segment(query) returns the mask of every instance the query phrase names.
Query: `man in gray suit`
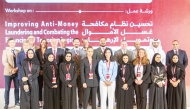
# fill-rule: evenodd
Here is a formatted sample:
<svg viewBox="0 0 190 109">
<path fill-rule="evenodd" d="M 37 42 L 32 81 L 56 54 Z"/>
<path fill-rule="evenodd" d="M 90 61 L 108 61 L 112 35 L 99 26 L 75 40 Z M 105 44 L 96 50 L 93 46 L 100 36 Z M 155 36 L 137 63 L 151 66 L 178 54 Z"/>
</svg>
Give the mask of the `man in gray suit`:
<svg viewBox="0 0 190 109">
<path fill-rule="evenodd" d="M 80 42 L 79 38 L 74 38 L 73 41 L 73 45 L 74 47 L 68 51 L 72 53 L 72 58 L 74 62 L 75 60 L 75 62 L 77 66 L 76 65 L 78 72 L 77 82 L 78 90 L 79 105 L 79 108 L 82 108 L 83 96 L 83 88 L 80 75 L 80 63 L 82 59 L 86 57 L 86 52 L 83 50 L 79 48 Z"/>
<path fill-rule="evenodd" d="M 125 40 L 121 41 L 121 49 L 120 49 L 116 51 L 115 50 L 114 56 L 116 60 L 118 63 L 118 64 L 122 64 L 122 56 L 123 54 L 127 54 L 128 56 L 129 62 L 132 63 L 132 62 L 135 58 L 135 54 L 131 51 L 127 50 L 127 42 L 128 41 Z"/>
</svg>

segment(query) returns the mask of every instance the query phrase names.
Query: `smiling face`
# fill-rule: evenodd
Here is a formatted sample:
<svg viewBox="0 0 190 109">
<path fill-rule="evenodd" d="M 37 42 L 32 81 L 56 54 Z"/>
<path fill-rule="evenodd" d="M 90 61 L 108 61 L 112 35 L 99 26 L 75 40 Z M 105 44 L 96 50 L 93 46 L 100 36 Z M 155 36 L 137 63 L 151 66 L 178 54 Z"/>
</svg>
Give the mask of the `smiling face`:
<svg viewBox="0 0 190 109">
<path fill-rule="evenodd" d="M 179 44 L 178 41 L 173 41 L 172 46 L 173 44 L 173 49 L 176 50 L 179 48 Z"/>
<path fill-rule="evenodd" d="M 76 38 L 73 42 L 74 47 L 77 48 L 80 46 L 80 41 L 77 39 Z"/>
<path fill-rule="evenodd" d="M 161 55 L 158 54 L 157 56 L 156 54 L 155 61 L 159 63 L 160 61 L 161 63 Z"/>
<path fill-rule="evenodd" d="M 41 43 L 40 43 L 42 48 L 46 48 L 47 47 L 47 43 L 46 40 L 42 40 Z"/>
<path fill-rule="evenodd" d="M 93 49 L 92 48 L 88 48 L 86 52 L 88 57 L 92 57 L 93 55 Z"/>
<path fill-rule="evenodd" d="M 123 58 L 122 58 L 124 63 L 127 63 L 128 61 L 128 56 L 123 56 Z"/>
<path fill-rule="evenodd" d="M 63 48 L 67 47 L 66 46 L 66 42 L 67 44 L 66 39 L 60 39 L 60 46 Z"/>
<path fill-rule="evenodd" d="M 14 48 L 16 44 L 14 40 L 10 40 L 8 43 L 8 44 L 10 48 Z"/>
<path fill-rule="evenodd" d="M 106 45 L 106 39 L 105 38 L 101 38 L 100 41 L 100 45 L 101 47 L 105 47 Z"/>
<path fill-rule="evenodd" d="M 110 59 L 111 55 L 111 51 L 110 50 L 106 50 L 105 55 L 106 58 L 109 59 Z"/>
<path fill-rule="evenodd" d="M 178 56 L 174 55 L 176 56 L 173 56 L 172 61 L 175 63 L 179 62 L 178 61 Z"/>
<path fill-rule="evenodd" d="M 138 54 L 140 58 L 143 58 L 145 55 L 145 51 L 143 50 L 139 50 L 139 54 Z"/>
<path fill-rule="evenodd" d="M 30 50 L 26 53 L 28 53 L 28 58 L 32 59 L 34 56 L 34 52 L 31 50 Z"/>
<path fill-rule="evenodd" d="M 52 54 L 48 56 L 48 61 L 53 62 L 54 60 L 54 55 Z"/>
<path fill-rule="evenodd" d="M 67 60 L 65 61 L 70 61 L 71 59 L 71 54 L 66 54 L 65 59 Z"/>
</svg>

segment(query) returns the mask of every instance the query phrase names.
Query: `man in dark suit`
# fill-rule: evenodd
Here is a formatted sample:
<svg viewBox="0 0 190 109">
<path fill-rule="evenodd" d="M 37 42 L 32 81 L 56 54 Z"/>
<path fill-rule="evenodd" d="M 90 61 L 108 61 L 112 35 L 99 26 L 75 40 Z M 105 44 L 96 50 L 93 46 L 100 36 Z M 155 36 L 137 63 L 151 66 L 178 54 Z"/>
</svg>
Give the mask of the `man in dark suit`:
<svg viewBox="0 0 190 109">
<path fill-rule="evenodd" d="M 82 108 L 83 96 L 83 89 L 80 76 L 80 63 L 82 59 L 86 57 L 86 52 L 83 50 L 79 48 L 80 42 L 79 38 L 75 38 L 74 37 L 73 42 L 74 47 L 68 51 L 72 53 L 72 56 L 73 62 L 74 60 L 77 66 L 78 74 L 77 80 L 78 92 L 79 104 L 79 108 Z"/>
<path fill-rule="evenodd" d="M 98 48 L 94 50 L 93 57 L 95 59 L 99 62 L 103 57 L 104 50 L 107 48 L 106 45 L 106 38 L 102 37 L 99 39 L 100 47 L 98 47 Z M 102 106 L 101 105 L 100 102 L 101 104 L 100 97 L 100 90 L 99 85 L 97 89 L 98 99 L 98 107 Z M 99 79 L 101 78 L 98 77 L 98 81 L 101 81 Z"/>
<path fill-rule="evenodd" d="M 60 48 L 64 50 L 65 52 L 65 53 L 69 51 L 69 48 L 66 48 L 66 43 L 67 45 L 66 39 L 61 37 L 60 40 Z"/>
<path fill-rule="evenodd" d="M 23 50 L 22 51 L 18 53 L 17 57 L 16 62 L 18 69 L 18 79 L 20 83 L 21 83 L 21 77 L 22 65 L 22 61 L 28 56 L 26 55 L 27 53 L 26 54 L 27 51 L 30 47 L 29 41 L 28 40 L 24 40 L 26 41 L 23 41 L 23 48 L 22 46 Z M 19 85 L 22 86 L 21 84 Z"/>
<path fill-rule="evenodd" d="M 179 49 L 179 42 L 176 40 L 175 39 L 172 43 L 173 45 L 173 49 L 167 52 L 166 57 L 166 65 L 168 66 L 172 61 L 172 57 L 175 53 L 176 54 L 179 56 L 179 62 L 185 66 L 185 69 L 187 67 L 188 63 L 188 58 L 186 52 L 183 50 Z"/>
<path fill-rule="evenodd" d="M 48 58 L 47 55 L 49 53 L 53 53 L 54 54 L 55 62 L 57 63 L 58 67 L 59 65 L 63 60 L 65 53 L 66 52 L 62 49 L 57 47 L 58 46 L 58 42 L 57 39 L 51 39 L 51 46 L 53 47 L 46 49 L 46 50 L 44 54 L 46 59 Z"/>
<path fill-rule="evenodd" d="M 128 59 L 131 64 L 132 62 L 135 58 L 135 54 L 131 51 L 127 50 L 127 42 L 128 41 L 124 40 L 122 41 L 121 42 L 121 49 L 120 49 L 116 51 L 115 50 L 114 56 L 116 60 L 119 64 L 122 64 L 122 56 L 123 54 L 127 54 L 128 55 Z"/>
</svg>

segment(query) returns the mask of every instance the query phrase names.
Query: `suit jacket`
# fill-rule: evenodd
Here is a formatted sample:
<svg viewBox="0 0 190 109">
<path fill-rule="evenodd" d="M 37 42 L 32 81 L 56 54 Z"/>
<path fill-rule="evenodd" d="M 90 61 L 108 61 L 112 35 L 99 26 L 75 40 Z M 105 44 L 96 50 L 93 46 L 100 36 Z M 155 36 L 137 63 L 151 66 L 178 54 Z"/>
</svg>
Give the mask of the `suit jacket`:
<svg viewBox="0 0 190 109">
<path fill-rule="evenodd" d="M 89 79 L 90 67 L 89 62 L 87 57 L 83 59 L 82 59 L 80 67 L 81 75 L 80 74 L 81 78 L 82 84 L 85 83 L 87 84 L 87 87 L 97 87 L 98 85 L 98 72 L 97 74 L 98 61 L 95 59 L 92 60 L 92 67 L 93 79 Z"/>
<path fill-rule="evenodd" d="M 121 65 L 122 63 L 122 57 L 123 53 L 121 49 L 120 49 L 116 51 L 115 50 L 114 56 L 117 62 Z M 132 63 L 132 62 L 135 58 L 135 54 L 131 51 L 127 50 L 126 53 L 128 56 L 128 62 L 131 63 Z"/>
<path fill-rule="evenodd" d="M 65 53 L 65 51 L 63 49 L 59 48 L 57 48 L 56 58 L 55 62 L 57 63 L 58 67 L 60 63 L 63 62 L 64 57 Z M 48 48 L 48 50 L 47 48 L 44 54 L 46 60 L 48 58 L 47 55 L 49 53 L 53 53 L 52 48 Z"/>
<path fill-rule="evenodd" d="M 93 58 L 98 60 L 98 61 L 102 60 L 103 56 L 103 55 L 101 47 L 96 48 L 98 49 L 94 49 Z M 106 46 L 106 48 L 107 48 L 107 47 Z"/>
<path fill-rule="evenodd" d="M 10 48 L 3 50 L 2 59 L 2 63 L 4 67 L 4 75 L 9 76 L 13 75 L 12 74 L 11 72 L 14 67 L 15 67 L 14 64 L 15 64 L 14 61 L 13 54 L 11 50 L 11 48 Z M 16 57 L 17 57 L 19 50 L 16 50 L 15 48 L 15 53 Z"/>
<path fill-rule="evenodd" d="M 188 58 L 186 52 L 184 50 L 178 49 L 179 62 L 185 66 L 185 69 L 187 67 L 188 63 Z M 170 65 L 170 64 L 172 60 L 172 56 L 174 55 L 174 51 L 172 50 L 171 50 L 167 52 L 166 57 L 166 64 L 167 66 Z"/>
<path fill-rule="evenodd" d="M 151 77 L 150 79 L 151 74 L 150 76 L 151 72 L 151 65 L 149 64 L 145 65 L 143 65 L 143 78 L 142 76 L 143 83 L 151 83 Z M 136 75 L 134 76 L 135 78 L 136 80 Z M 134 72 L 134 74 L 135 74 L 135 73 Z"/>
<path fill-rule="evenodd" d="M 40 63 L 40 70 L 43 70 L 43 66 L 45 63 L 45 58 L 46 60 L 45 56 L 43 59 L 41 49 L 37 49 L 36 51 L 36 55 Z"/>
<path fill-rule="evenodd" d="M 23 51 L 19 52 L 16 59 L 16 63 L 18 68 L 18 80 L 21 80 L 21 76 L 22 66 L 22 62 L 26 57 L 25 58 L 25 53 L 26 52 Z"/>
</svg>

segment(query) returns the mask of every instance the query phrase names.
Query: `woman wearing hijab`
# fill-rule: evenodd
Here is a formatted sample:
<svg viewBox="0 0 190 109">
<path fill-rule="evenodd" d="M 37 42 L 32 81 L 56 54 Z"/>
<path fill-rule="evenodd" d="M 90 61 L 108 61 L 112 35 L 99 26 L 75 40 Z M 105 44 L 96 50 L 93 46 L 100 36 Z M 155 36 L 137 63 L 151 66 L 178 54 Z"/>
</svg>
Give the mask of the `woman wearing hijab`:
<svg viewBox="0 0 190 109">
<path fill-rule="evenodd" d="M 115 93 L 116 79 L 118 67 L 117 63 L 113 58 L 112 50 L 110 48 L 106 48 L 104 51 L 103 56 L 103 60 L 100 60 L 99 64 L 98 65 L 98 71 L 100 79 L 100 87 L 101 103 L 101 109 L 106 109 L 106 100 L 108 97 L 108 109 L 113 109 L 114 107 L 114 97 Z"/>
<path fill-rule="evenodd" d="M 46 49 L 47 49 L 47 44 L 48 44 L 46 39 L 42 39 L 40 44 L 40 48 L 36 50 L 36 55 L 38 59 L 40 62 L 40 71 L 38 79 L 39 87 L 39 105 L 41 109 L 43 105 L 42 99 L 42 95 L 43 81 L 43 67 L 45 63 L 45 58 L 44 54 Z"/>
<path fill-rule="evenodd" d="M 150 75 L 151 69 L 151 65 L 149 64 L 149 60 L 145 49 L 142 48 L 141 47 L 137 53 L 137 56 L 133 63 L 134 67 L 135 80 L 133 81 L 135 81 L 134 86 L 136 95 L 137 109 L 146 109 L 147 99 L 147 91 L 148 87 L 151 82 Z"/>
<path fill-rule="evenodd" d="M 72 54 L 71 52 L 67 52 L 65 56 L 64 62 L 61 63 L 59 67 L 59 70 L 62 87 L 61 92 L 62 96 L 61 94 L 62 100 L 62 108 L 60 109 L 77 109 L 77 108 L 76 87 L 77 71 L 76 64 L 71 60 L 72 58 Z"/>
<path fill-rule="evenodd" d="M 93 54 L 93 49 L 90 45 L 87 49 L 86 54 L 87 52 L 87 57 L 83 59 L 82 59 L 80 68 L 81 74 L 81 79 L 83 86 L 84 95 L 83 100 L 84 109 L 87 109 L 89 97 L 90 97 L 90 92 L 92 92 L 92 98 L 91 96 L 92 104 L 92 109 L 96 109 L 96 95 L 98 84 L 98 77 L 97 70 L 98 62 L 97 60 L 92 58 Z"/>
<path fill-rule="evenodd" d="M 44 84 L 44 105 L 43 109 L 60 109 L 60 94 L 59 90 L 60 92 L 59 85 L 59 78 L 58 67 L 56 63 L 54 61 L 54 55 L 52 53 L 48 53 L 50 54 L 47 54 L 47 59 L 43 68 L 43 72 Z"/>
<path fill-rule="evenodd" d="M 185 77 L 185 69 L 184 65 L 179 62 L 179 58 L 177 54 L 174 54 L 172 57 L 172 61 L 170 65 L 168 66 L 167 71 L 167 77 L 168 81 L 167 88 L 167 99 L 168 109 L 186 109 L 186 98 Z"/>
<path fill-rule="evenodd" d="M 20 105 L 20 109 L 39 109 L 39 97 L 38 90 L 39 92 L 38 79 L 40 67 L 40 64 L 36 56 L 35 55 L 34 51 L 31 49 L 30 48 L 27 52 L 27 58 L 23 60 L 22 69 L 22 74 L 21 72 L 22 77 L 21 88 L 21 94 Z"/>
<path fill-rule="evenodd" d="M 118 89 L 117 90 L 117 109 L 133 109 L 134 89 L 133 84 L 134 76 L 134 72 L 132 64 L 128 63 L 128 56 L 127 54 L 123 54 L 122 57 L 122 63 L 123 64 L 119 65 L 118 69 L 117 82 Z"/>
<path fill-rule="evenodd" d="M 165 83 L 167 76 L 165 68 L 166 67 L 162 64 L 161 59 L 161 55 L 158 53 L 157 53 L 153 56 L 152 60 L 151 73 L 151 77 L 152 83 L 150 84 L 149 93 L 149 109 L 168 109 L 167 106 L 167 104 L 165 92 Z"/>
</svg>

